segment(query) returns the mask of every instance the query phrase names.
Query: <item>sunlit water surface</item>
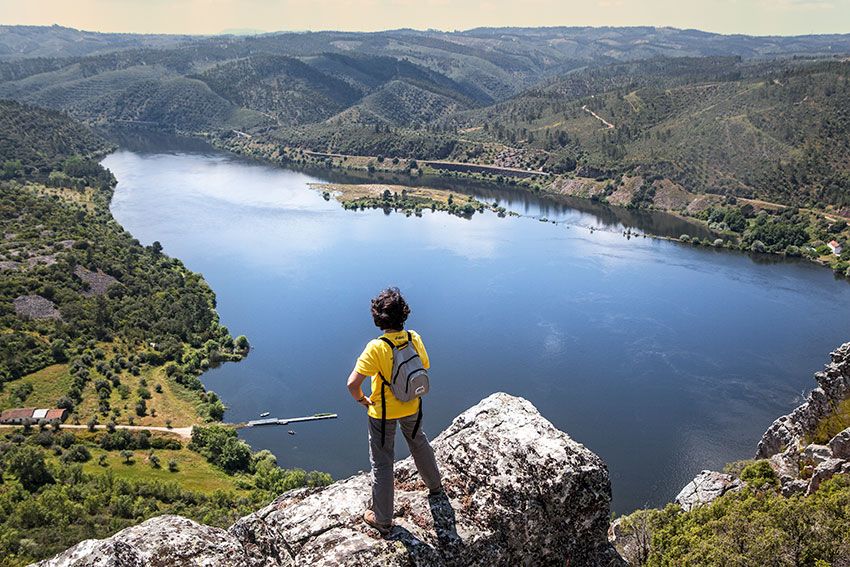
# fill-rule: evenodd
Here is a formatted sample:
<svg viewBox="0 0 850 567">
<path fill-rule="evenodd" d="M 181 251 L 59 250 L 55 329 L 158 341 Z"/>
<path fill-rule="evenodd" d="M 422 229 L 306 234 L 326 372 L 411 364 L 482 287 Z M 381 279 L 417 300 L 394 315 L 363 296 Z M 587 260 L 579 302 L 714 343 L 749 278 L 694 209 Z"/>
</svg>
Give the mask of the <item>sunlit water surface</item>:
<svg viewBox="0 0 850 567">
<path fill-rule="evenodd" d="M 324 470 L 340 478 L 368 468 L 365 416 L 345 390 L 346 377 L 365 342 L 377 335 L 369 315 L 369 300 L 382 286 L 399 285 L 413 309 L 408 325 L 422 334 L 433 362 L 432 388 L 425 405 L 425 430 L 435 436 L 459 413 L 495 391 L 527 397 L 549 421 L 603 457 L 609 467 L 617 512 L 668 502 L 697 471 L 752 456 L 761 433 L 778 416 L 793 408 L 832 348 L 848 338 L 850 286 L 810 263 L 757 260 L 742 254 L 686 246 L 650 238 L 624 238 L 624 226 L 670 234 L 700 231 L 670 216 L 629 213 L 576 202 L 584 211 L 509 191 L 473 190 L 527 216 L 502 219 L 489 212 L 468 220 L 433 212 L 418 218 L 376 211 L 348 212 L 306 186 L 317 177 L 242 160 L 208 150 L 155 144 L 143 149 L 117 151 L 103 160 L 119 181 L 111 209 L 118 221 L 144 244 L 159 240 L 167 252 L 203 274 L 215 291 L 222 320 L 234 334 L 247 334 L 254 348 L 247 360 L 212 370 L 202 378 L 229 406 L 225 420 L 236 422 L 257 418 L 262 411 L 283 418 L 335 411 L 339 419 L 289 427 L 247 429 L 240 433 L 255 449 L 272 449 L 282 466 Z M 540 215 L 562 224 L 538 222 Z"/>
</svg>

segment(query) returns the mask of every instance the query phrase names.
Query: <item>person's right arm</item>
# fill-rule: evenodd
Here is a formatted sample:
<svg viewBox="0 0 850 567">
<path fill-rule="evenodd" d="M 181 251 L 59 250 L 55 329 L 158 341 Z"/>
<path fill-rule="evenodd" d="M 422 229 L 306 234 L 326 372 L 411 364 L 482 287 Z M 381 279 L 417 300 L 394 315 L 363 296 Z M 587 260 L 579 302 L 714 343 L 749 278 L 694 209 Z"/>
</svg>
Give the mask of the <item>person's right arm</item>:
<svg viewBox="0 0 850 567">
<path fill-rule="evenodd" d="M 377 374 L 379 370 L 376 345 L 370 342 L 366 346 L 358 358 L 354 368 L 351 372 L 348 379 L 347 384 L 351 396 L 359 403 L 368 409 L 369 406 L 374 405 L 370 398 L 363 393 L 362 388 L 362 383 L 368 378 Z"/>
<path fill-rule="evenodd" d="M 374 405 L 370 398 L 363 393 L 362 388 L 362 384 L 367 377 L 369 376 L 359 373 L 356 369 L 351 372 L 347 382 L 348 389 L 352 397 L 360 404 L 367 408 L 372 405 Z"/>
</svg>

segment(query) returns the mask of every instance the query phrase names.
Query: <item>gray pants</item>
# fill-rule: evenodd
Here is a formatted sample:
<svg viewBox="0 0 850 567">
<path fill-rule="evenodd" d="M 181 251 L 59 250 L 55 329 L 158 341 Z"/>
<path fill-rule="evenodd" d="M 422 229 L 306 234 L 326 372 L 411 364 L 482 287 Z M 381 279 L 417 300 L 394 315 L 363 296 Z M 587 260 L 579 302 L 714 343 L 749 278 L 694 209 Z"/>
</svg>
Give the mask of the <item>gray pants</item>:
<svg viewBox="0 0 850 567">
<path fill-rule="evenodd" d="M 371 508 L 380 524 L 388 524 L 392 522 L 394 498 L 393 474 L 394 456 L 394 442 L 397 422 L 401 424 L 401 428 L 418 471 L 428 489 L 438 489 L 441 485 L 441 478 L 432 448 L 420 425 L 415 437 L 411 437 L 417 418 L 417 413 L 403 418 L 386 420 L 385 440 L 382 448 L 381 441 L 381 419 L 368 418 L 369 448 L 372 476 L 372 501 Z"/>
</svg>

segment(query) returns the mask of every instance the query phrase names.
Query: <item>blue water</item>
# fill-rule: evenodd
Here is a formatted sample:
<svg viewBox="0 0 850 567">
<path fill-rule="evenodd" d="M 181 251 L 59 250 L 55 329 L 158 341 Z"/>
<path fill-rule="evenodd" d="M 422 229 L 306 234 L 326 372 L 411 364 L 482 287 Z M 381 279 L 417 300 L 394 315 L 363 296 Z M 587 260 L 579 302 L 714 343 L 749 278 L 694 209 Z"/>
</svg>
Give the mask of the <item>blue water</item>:
<svg viewBox="0 0 850 567">
<path fill-rule="evenodd" d="M 639 217 L 601 207 L 583 211 L 504 191 L 486 195 L 530 217 L 498 218 L 492 213 L 477 214 L 470 220 L 432 212 L 418 218 L 376 211 L 350 212 L 305 186 L 317 178 L 204 150 L 176 151 L 155 146 L 142 151 L 120 150 L 103 160 L 119 181 L 111 209 L 117 220 L 144 244 L 159 240 L 167 252 L 203 274 L 217 294 L 219 313 L 233 334 L 247 334 L 254 348 L 246 361 L 213 369 L 202 379 L 227 402 L 226 421 L 254 420 L 264 410 L 282 418 L 336 411 L 339 420 L 294 425 L 295 436 L 286 435 L 288 427 L 242 430 L 241 435 L 256 448 L 272 449 L 282 465 L 329 471 L 338 479 L 368 468 L 365 416 L 345 389 L 345 380 L 364 343 L 378 335 L 369 315 L 369 299 L 385 285 L 399 285 L 413 309 L 408 325 L 422 334 L 432 360 L 432 391 L 425 402 L 425 431 L 435 436 L 454 416 L 492 392 L 503 391 L 528 398 L 552 423 L 603 457 L 609 466 L 617 512 L 668 502 L 697 471 L 752 456 L 761 434 L 774 419 L 796 405 L 833 347 L 850 338 L 850 285 L 809 263 L 772 261 L 649 238 L 624 238 L 624 226 L 680 234 L 683 221 L 662 215 Z M 536 215 L 564 222 L 557 224 L 538 222 Z"/>
</svg>

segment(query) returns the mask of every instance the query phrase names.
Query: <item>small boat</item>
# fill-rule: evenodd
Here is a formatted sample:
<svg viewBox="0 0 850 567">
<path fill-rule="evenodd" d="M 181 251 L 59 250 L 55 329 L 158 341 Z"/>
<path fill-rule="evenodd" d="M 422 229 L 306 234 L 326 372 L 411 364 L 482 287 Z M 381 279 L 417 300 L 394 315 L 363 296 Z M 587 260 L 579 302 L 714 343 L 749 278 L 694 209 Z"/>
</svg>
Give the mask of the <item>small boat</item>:
<svg viewBox="0 0 850 567">
<path fill-rule="evenodd" d="M 295 431 L 291 430 L 289 430 L 288 433 L 290 435 L 295 435 Z"/>
<path fill-rule="evenodd" d="M 268 412 L 259 413 L 260 417 L 266 417 L 270 415 L 270 412 L 266 411 Z"/>
</svg>

